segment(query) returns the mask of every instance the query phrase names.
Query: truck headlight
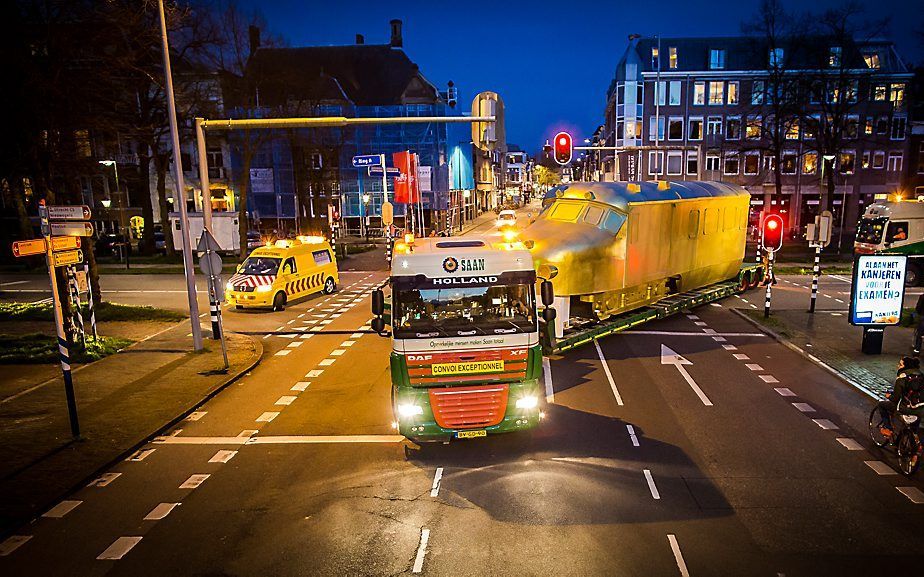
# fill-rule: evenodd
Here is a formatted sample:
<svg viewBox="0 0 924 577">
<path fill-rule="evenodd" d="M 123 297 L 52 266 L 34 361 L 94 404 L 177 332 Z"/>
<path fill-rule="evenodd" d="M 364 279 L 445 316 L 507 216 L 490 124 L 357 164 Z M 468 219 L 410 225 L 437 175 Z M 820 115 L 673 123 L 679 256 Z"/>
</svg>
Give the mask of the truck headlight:
<svg viewBox="0 0 924 577">
<path fill-rule="evenodd" d="M 521 398 L 516 401 L 516 408 L 521 409 L 532 409 L 538 407 L 538 398 L 535 396 L 526 396 Z"/>
<path fill-rule="evenodd" d="M 270 292 L 272 289 L 272 285 L 261 285 L 256 287 L 256 292 L 264 293 L 265 292 Z"/>
<path fill-rule="evenodd" d="M 414 416 L 423 414 L 423 409 L 420 405 L 405 404 L 401 404 L 397 406 L 397 411 L 400 417 L 408 418 Z"/>
</svg>

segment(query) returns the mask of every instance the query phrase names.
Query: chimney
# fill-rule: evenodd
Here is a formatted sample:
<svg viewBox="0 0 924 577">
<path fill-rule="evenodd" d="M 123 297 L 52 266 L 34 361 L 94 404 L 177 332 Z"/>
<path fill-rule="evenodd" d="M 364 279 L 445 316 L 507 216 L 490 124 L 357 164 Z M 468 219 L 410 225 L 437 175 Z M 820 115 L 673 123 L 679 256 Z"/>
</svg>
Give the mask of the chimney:
<svg viewBox="0 0 924 577">
<path fill-rule="evenodd" d="M 391 33 L 390 46 L 395 48 L 399 48 L 403 47 L 402 28 L 402 21 L 399 19 L 394 19 L 390 21 L 391 29 Z"/>
<path fill-rule="evenodd" d="M 364 36 L 361 34 L 356 34 L 355 37 L 355 44 L 358 45 L 363 45 L 364 43 Z"/>
<path fill-rule="evenodd" d="M 261 42 L 261 32 L 259 27 L 252 25 L 248 29 L 249 37 L 249 41 L 250 55 L 254 54 L 260 46 Z"/>
</svg>

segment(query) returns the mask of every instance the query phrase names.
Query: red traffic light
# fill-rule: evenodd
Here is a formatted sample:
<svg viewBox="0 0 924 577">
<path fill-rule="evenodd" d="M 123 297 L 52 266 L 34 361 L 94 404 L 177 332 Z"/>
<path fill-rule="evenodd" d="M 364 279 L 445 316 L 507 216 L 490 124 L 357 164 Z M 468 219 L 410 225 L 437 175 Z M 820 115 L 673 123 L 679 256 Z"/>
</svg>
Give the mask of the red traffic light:
<svg viewBox="0 0 924 577">
<path fill-rule="evenodd" d="M 554 155 L 554 160 L 559 164 L 566 165 L 571 161 L 573 153 L 573 141 L 571 135 L 565 132 L 560 132 L 555 135 L 553 147 Z"/>
<path fill-rule="evenodd" d="M 761 239 L 761 246 L 766 250 L 775 252 L 781 249 L 783 240 L 783 220 L 781 216 L 777 214 L 769 214 L 764 218 Z"/>
</svg>

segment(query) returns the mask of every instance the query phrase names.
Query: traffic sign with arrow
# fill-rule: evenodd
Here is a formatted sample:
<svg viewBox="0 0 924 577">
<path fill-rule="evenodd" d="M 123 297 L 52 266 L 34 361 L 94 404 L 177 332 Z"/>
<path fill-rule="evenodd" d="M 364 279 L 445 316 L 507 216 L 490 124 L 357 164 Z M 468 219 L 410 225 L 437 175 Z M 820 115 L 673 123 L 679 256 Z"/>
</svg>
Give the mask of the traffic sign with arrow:
<svg viewBox="0 0 924 577">
<path fill-rule="evenodd" d="M 381 155 L 357 155 L 352 158 L 352 163 L 353 167 L 357 168 L 373 166 L 380 166 L 382 157 Z"/>
<path fill-rule="evenodd" d="M 83 251 L 78 249 L 79 250 L 74 250 L 52 253 L 54 258 L 54 266 L 56 267 L 65 266 L 73 264 L 78 264 L 83 262 Z"/>
<path fill-rule="evenodd" d="M 46 253 L 45 239 L 32 239 L 34 240 L 17 241 L 12 243 L 12 250 L 15 257 L 19 257 Z"/>
<path fill-rule="evenodd" d="M 90 220 L 92 212 L 89 206 L 85 205 L 73 206 L 51 205 L 46 207 L 49 220 Z"/>
<path fill-rule="evenodd" d="M 94 227 L 91 223 L 85 222 L 50 222 L 50 231 L 51 235 L 60 236 L 83 236 L 88 237 L 94 235 Z"/>
<path fill-rule="evenodd" d="M 706 407 L 714 405 L 698 385 L 693 379 L 684 367 L 684 365 L 692 365 L 693 363 L 663 344 L 661 346 L 661 365 L 674 365 L 684 379 L 690 386 Z"/>
<path fill-rule="evenodd" d="M 383 174 L 383 170 L 381 166 L 370 166 L 368 169 L 369 176 L 374 177 L 381 177 Z M 399 177 L 401 173 L 399 168 L 393 167 L 386 167 L 385 170 L 385 175 L 389 177 Z"/>
</svg>

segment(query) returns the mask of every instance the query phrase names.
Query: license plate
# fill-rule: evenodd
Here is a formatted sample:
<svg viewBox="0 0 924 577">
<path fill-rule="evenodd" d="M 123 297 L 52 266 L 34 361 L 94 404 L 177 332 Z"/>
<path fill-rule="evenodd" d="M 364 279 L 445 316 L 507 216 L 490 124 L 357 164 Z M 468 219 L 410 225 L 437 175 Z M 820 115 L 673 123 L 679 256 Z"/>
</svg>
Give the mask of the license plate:
<svg viewBox="0 0 924 577">
<path fill-rule="evenodd" d="M 456 434 L 456 438 L 462 439 L 466 438 L 487 437 L 487 430 L 473 430 L 471 431 L 458 431 Z"/>
</svg>

